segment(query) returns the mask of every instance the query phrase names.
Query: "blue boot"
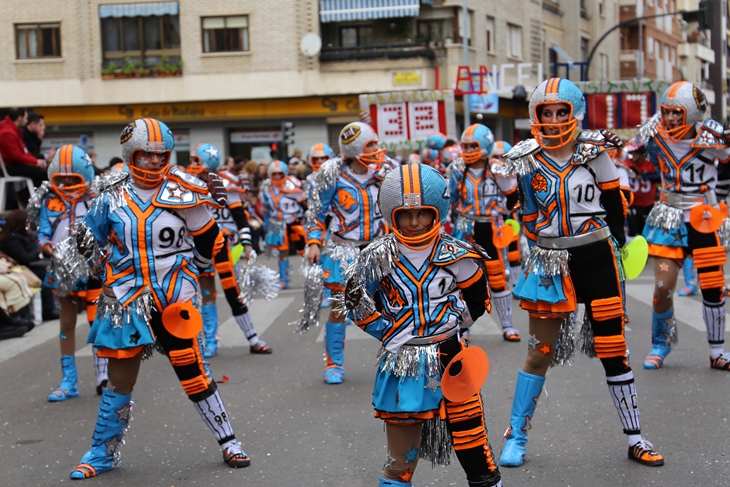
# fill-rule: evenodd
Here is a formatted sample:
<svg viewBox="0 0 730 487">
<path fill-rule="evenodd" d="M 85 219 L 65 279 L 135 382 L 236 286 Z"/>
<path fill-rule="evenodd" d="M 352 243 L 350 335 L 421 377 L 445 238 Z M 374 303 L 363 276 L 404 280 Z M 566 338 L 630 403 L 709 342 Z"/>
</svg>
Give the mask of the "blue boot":
<svg viewBox="0 0 730 487">
<path fill-rule="evenodd" d="M 501 452 L 499 464 L 505 467 L 517 467 L 523 464 L 526 450 L 527 436 L 527 430 L 531 428 L 531 420 L 534 414 L 536 405 L 545 381 L 545 377 L 526 373 L 520 370 L 518 375 L 512 407 L 510 425 L 505 437 L 506 441 Z"/>
<path fill-rule="evenodd" d="M 215 335 L 216 335 L 218 328 L 218 313 L 216 304 L 203 304 L 201 308 L 201 312 L 203 320 L 203 329 L 205 337 L 205 349 L 203 354 L 206 359 L 217 355 L 218 347 L 218 342 Z"/>
<path fill-rule="evenodd" d="M 331 307 L 332 292 L 329 288 L 325 286 L 324 289 L 324 297 L 320 305 L 320 308 L 327 308 Z"/>
<path fill-rule="evenodd" d="M 676 342 L 676 326 L 673 308 L 671 308 L 667 311 L 660 314 L 652 310 L 652 341 L 653 347 L 646 358 L 643 365 L 645 369 L 658 369 L 662 368 L 664 360 L 671 351 L 672 347 L 672 342 Z"/>
<path fill-rule="evenodd" d="M 682 269 L 685 281 L 685 287 L 678 292 L 679 296 L 692 296 L 697 294 L 697 287 L 698 277 L 694 265 L 694 259 L 691 257 L 687 257 L 684 261 Z"/>
<path fill-rule="evenodd" d="M 279 289 L 288 289 L 288 276 L 289 262 L 286 258 L 285 260 L 279 260 L 279 281 L 278 285 Z"/>
<path fill-rule="evenodd" d="M 93 477 L 110 470 L 120 464 L 120 453 L 117 451 L 123 440 L 123 436 L 131 416 L 131 394 L 117 394 L 105 388 L 101 398 L 96 425 L 92 439 L 91 447 L 82 458 L 80 462 L 70 474 L 70 479 L 83 479 Z"/>
<path fill-rule="evenodd" d="M 75 356 L 61 355 L 61 361 L 63 377 L 59 385 L 46 399 L 50 402 L 60 402 L 72 398 L 78 397 L 79 395 L 77 388 L 78 376 L 75 361 Z"/>
<path fill-rule="evenodd" d="M 377 487 L 412 487 L 412 482 L 404 482 L 387 479 L 386 479 L 382 477 L 379 480 L 379 486 Z"/>
<path fill-rule="evenodd" d="M 343 382 L 344 378 L 344 370 L 343 366 L 344 358 L 344 345 L 346 330 L 346 323 L 335 323 L 327 322 L 325 325 L 325 337 L 326 357 L 327 363 L 323 375 L 324 381 L 328 384 L 339 384 Z"/>
</svg>

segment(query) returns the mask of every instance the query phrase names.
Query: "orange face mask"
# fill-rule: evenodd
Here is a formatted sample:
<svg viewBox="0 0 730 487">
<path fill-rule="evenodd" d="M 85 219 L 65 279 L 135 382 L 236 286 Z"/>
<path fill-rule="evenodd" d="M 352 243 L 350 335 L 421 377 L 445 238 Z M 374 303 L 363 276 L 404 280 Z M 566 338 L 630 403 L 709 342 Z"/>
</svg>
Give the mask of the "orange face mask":
<svg viewBox="0 0 730 487">
<path fill-rule="evenodd" d="M 58 194 L 65 197 L 66 199 L 73 200 L 82 196 L 88 191 L 88 186 L 81 175 L 74 173 L 69 174 L 54 174 L 51 179 L 51 184 L 54 191 Z M 74 184 L 68 184 L 68 181 L 63 181 L 68 178 L 73 176 Z"/>
<path fill-rule="evenodd" d="M 661 121 L 657 128 L 657 132 L 665 138 L 676 141 L 683 139 L 687 134 L 691 130 L 692 126 L 686 123 L 686 110 L 682 107 L 670 107 L 663 105 L 660 106 L 663 113 L 665 110 L 670 111 L 679 109 L 683 111 L 682 124 L 670 129 L 667 128 L 663 116 Z"/>
</svg>

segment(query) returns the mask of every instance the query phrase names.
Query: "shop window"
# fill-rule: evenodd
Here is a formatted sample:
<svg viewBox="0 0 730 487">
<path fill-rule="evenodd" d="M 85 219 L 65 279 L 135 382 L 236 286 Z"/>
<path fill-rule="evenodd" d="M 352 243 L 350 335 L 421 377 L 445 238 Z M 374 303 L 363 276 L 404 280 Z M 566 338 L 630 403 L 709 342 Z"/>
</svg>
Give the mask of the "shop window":
<svg viewBox="0 0 730 487">
<path fill-rule="evenodd" d="M 129 62 L 139 62 L 146 66 L 158 65 L 164 56 L 171 58 L 180 56 L 180 40 L 179 17 L 175 15 L 162 15 L 164 16 L 110 17 L 101 18 L 103 55 L 105 66 L 112 62 L 118 65 L 120 61 Z"/>
<path fill-rule="evenodd" d="M 248 16 L 229 16 L 227 17 L 208 17 L 202 18 L 203 45 L 203 52 L 207 53 L 216 52 L 242 52 L 249 51 L 249 35 Z"/>
<path fill-rule="evenodd" d="M 56 58 L 61 57 L 60 28 L 60 24 L 56 23 L 50 23 L 48 24 L 19 24 L 15 25 L 16 41 L 16 53 L 17 59 Z"/>
</svg>

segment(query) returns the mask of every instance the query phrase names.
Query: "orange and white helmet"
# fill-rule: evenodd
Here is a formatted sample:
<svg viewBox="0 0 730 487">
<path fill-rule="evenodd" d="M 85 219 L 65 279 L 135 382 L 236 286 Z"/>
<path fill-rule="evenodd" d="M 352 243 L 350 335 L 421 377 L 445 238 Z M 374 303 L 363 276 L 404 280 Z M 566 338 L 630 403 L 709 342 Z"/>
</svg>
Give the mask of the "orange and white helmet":
<svg viewBox="0 0 730 487">
<path fill-rule="evenodd" d="M 120 137 L 122 149 L 122 156 L 133 179 L 143 187 L 155 187 L 161 184 L 169 168 L 170 157 L 174 146 L 174 138 L 168 126 L 159 120 L 148 118 L 136 120 L 125 126 Z M 139 151 L 160 154 L 164 157 L 164 164 L 162 168 L 153 170 L 135 165 L 134 160 L 134 154 Z"/>
<path fill-rule="evenodd" d="M 324 143 L 317 143 L 311 147 L 307 157 L 307 161 L 310 166 L 314 172 L 317 172 L 320 168 L 323 162 L 326 160 L 334 158 L 334 153 L 329 145 Z"/>
<path fill-rule="evenodd" d="M 583 92 L 573 83 L 569 80 L 561 78 L 551 78 L 542 82 L 533 92 L 530 98 L 529 109 L 532 133 L 538 144 L 543 148 L 556 149 L 565 146 L 572 141 L 578 126 L 585 116 L 586 104 Z M 541 123 L 539 116 L 541 107 L 549 104 L 567 104 L 571 111 L 568 121 L 561 123 Z M 547 135 L 543 129 L 556 126 L 559 130 L 558 135 Z"/>
<path fill-rule="evenodd" d="M 666 128 L 663 120 L 657 127 L 657 131 L 663 136 L 675 140 L 679 140 L 683 138 L 696 123 L 701 122 L 705 119 L 705 114 L 708 105 L 706 97 L 702 90 L 694 84 L 686 81 L 681 81 L 673 84 L 664 91 L 661 102 L 661 108 L 662 112 L 666 111 L 681 110 L 684 114 L 682 123 L 677 127 L 670 129 Z"/>
</svg>

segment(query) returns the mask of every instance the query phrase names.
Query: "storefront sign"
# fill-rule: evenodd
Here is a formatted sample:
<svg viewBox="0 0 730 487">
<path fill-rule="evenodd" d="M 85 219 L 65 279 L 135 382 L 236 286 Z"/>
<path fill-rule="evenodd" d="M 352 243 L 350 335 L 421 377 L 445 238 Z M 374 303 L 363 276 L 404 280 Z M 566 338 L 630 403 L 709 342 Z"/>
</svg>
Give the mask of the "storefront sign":
<svg viewBox="0 0 730 487">
<path fill-rule="evenodd" d="M 410 85 L 421 85 L 421 70 L 413 70 L 411 71 L 393 71 L 393 83 L 395 86 Z"/>
<path fill-rule="evenodd" d="M 271 131 L 231 131 L 229 137 L 230 143 L 234 144 L 243 143 L 256 143 L 260 142 L 264 143 L 279 142 L 282 138 L 280 130 L 275 130 Z"/>
<path fill-rule="evenodd" d="M 427 137 L 434 132 L 440 132 L 455 136 L 456 128 L 453 91 L 445 90 L 423 90 L 413 91 L 360 95 L 360 108 L 369 113 L 373 122 L 373 127 L 377 132 L 381 140 L 381 145 L 391 151 L 419 151 L 424 147 Z"/>
</svg>

